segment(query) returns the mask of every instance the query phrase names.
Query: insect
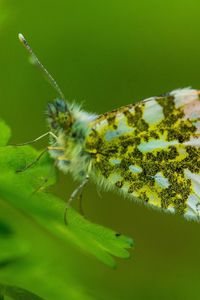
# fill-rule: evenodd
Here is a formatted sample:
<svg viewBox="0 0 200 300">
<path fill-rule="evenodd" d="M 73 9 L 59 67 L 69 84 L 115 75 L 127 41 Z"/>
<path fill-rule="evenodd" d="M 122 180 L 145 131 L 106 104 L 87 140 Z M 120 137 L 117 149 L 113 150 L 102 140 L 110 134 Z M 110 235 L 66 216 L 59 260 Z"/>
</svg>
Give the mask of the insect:
<svg viewBox="0 0 200 300">
<path fill-rule="evenodd" d="M 175 90 L 163 96 L 152 97 L 135 104 L 128 105 L 99 116 L 85 112 L 78 105 L 68 103 L 56 82 L 40 62 L 31 49 L 24 37 L 20 34 L 20 40 L 32 55 L 38 66 L 42 69 L 58 92 L 61 98 L 49 104 L 47 110 L 47 120 L 50 131 L 37 139 L 35 141 L 49 134 L 50 138 L 49 154 L 55 160 L 57 167 L 65 173 L 70 172 L 74 178 L 80 182 L 79 186 L 71 195 L 68 204 L 81 192 L 89 179 L 94 180 L 101 188 L 118 191 L 125 196 L 172 213 L 177 213 L 191 219 L 199 220 L 200 214 L 200 91 L 189 88 Z"/>
</svg>

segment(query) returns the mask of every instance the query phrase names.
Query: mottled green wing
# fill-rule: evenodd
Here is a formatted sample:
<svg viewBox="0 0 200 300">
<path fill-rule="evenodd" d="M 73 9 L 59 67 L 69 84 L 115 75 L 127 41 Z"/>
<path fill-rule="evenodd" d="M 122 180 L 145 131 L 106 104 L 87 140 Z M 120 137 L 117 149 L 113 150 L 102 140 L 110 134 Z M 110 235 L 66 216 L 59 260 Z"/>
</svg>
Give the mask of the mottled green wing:
<svg viewBox="0 0 200 300">
<path fill-rule="evenodd" d="M 135 105 L 129 105 L 105 114 L 96 119 L 91 125 L 91 130 L 87 138 L 86 145 L 87 150 L 93 156 L 91 174 L 99 184 L 103 184 L 108 188 L 117 188 L 125 194 L 138 199 L 151 205 L 184 215 L 189 218 L 198 219 L 200 210 L 199 206 L 200 202 L 200 103 L 198 91 L 187 88 L 180 90 L 176 90 L 163 97 L 155 97 L 142 101 Z"/>
</svg>

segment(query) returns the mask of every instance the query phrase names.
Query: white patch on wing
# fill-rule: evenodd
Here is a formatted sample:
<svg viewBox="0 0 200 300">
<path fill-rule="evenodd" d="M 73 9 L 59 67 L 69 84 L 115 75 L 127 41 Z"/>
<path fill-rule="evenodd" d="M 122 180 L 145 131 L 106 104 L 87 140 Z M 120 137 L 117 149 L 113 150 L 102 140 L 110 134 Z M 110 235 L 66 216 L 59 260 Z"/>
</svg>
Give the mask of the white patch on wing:
<svg viewBox="0 0 200 300">
<path fill-rule="evenodd" d="M 188 179 L 190 179 L 192 183 L 192 187 L 195 194 L 199 197 L 200 197 L 200 174 L 197 174 L 193 173 L 187 169 L 186 169 L 184 173 L 185 173 L 185 177 Z"/>
<path fill-rule="evenodd" d="M 158 124 L 160 122 L 164 119 L 163 109 L 161 105 L 153 98 L 151 101 L 147 101 L 145 104 L 144 108 L 143 119 L 150 125 L 154 124 Z"/>
<path fill-rule="evenodd" d="M 121 159 L 114 158 L 110 158 L 112 159 L 109 159 L 109 161 L 111 164 L 118 165 L 121 163 Z"/>
<path fill-rule="evenodd" d="M 200 147 L 200 137 L 195 137 L 197 138 L 194 137 L 192 138 L 188 141 L 184 142 L 183 144 L 187 146 L 193 146 Z"/>
<path fill-rule="evenodd" d="M 138 147 L 139 150 L 144 153 L 146 152 L 150 152 L 156 149 L 161 149 L 166 148 L 170 146 L 179 144 L 180 143 L 176 140 L 172 141 L 168 141 L 153 139 L 148 142 L 142 142 Z"/>
<path fill-rule="evenodd" d="M 170 184 L 168 178 L 164 177 L 164 175 L 160 172 L 158 173 L 154 176 L 153 176 L 156 182 L 161 188 L 165 188 L 169 187 Z"/>
<path fill-rule="evenodd" d="M 141 173 L 142 172 L 142 168 L 140 166 L 134 165 L 130 165 L 129 167 L 130 171 L 136 174 Z"/>
<path fill-rule="evenodd" d="M 199 199 L 195 194 L 191 194 L 188 198 L 187 203 L 187 210 L 185 214 L 184 215 L 190 219 L 196 217 L 196 218 L 199 217 Z"/>
<path fill-rule="evenodd" d="M 183 107 L 184 111 L 185 114 L 183 118 L 186 119 L 194 120 L 195 121 L 200 118 L 200 101 L 197 97 L 196 99 L 192 101 Z"/>
<path fill-rule="evenodd" d="M 107 130 L 105 133 L 105 137 L 106 141 L 110 141 L 115 138 L 125 134 L 128 133 L 133 132 L 134 130 L 134 128 L 127 125 L 125 117 L 121 118 L 120 118 L 117 129 L 115 130 L 116 129 L 111 130 Z"/>
<path fill-rule="evenodd" d="M 97 130 L 101 130 L 103 127 L 108 126 L 108 122 L 107 119 L 103 119 L 102 121 L 96 124 L 95 129 Z"/>
<path fill-rule="evenodd" d="M 192 194 L 188 197 L 187 204 L 190 208 L 192 210 L 195 212 L 197 211 L 197 205 L 199 204 L 199 200 L 197 196 L 194 194 Z"/>
<path fill-rule="evenodd" d="M 179 89 L 175 90 L 170 93 L 171 96 L 174 96 L 174 100 L 176 108 L 183 106 L 193 101 L 198 99 L 198 97 L 197 90 L 189 88 L 182 88 L 184 89 Z"/>
</svg>

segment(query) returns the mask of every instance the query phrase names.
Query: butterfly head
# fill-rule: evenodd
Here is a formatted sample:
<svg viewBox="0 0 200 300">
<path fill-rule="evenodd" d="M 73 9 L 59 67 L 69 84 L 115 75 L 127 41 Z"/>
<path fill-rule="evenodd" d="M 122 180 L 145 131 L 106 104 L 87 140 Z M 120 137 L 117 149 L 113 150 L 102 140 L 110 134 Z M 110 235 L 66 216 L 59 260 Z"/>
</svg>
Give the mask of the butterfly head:
<svg viewBox="0 0 200 300">
<path fill-rule="evenodd" d="M 69 132 L 73 122 L 72 121 L 72 117 L 66 101 L 65 101 L 61 99 L 56 99 L 53 103 L 49 103 L 48 105 L 47 112 L 47 120 L 52 131 L 56 132 L 61 130 L 62 131 L 67 133 L 68 132 Z"/>
<path fill-rule="evenodd" d="M 47 113 L 47 120 L 49 124 L 50 130 L 57 138 L 50 138 L 50 143 L 49 152 L 51 157 L 56 160 L 56 164 L 60 170 L 61 170 L 65 173 L 71 172 L 75 179 L 82 179 L 86 176 L 90 161 L 90 154 L 86 153 L 84 149 L 85 138 L 90 130 L 89 124 L 94 117 L 94 116 L 87 113 L 81 110 L 80 107 L 74 104 L 69 104 L 63 100 L 57 99 L 52 103 L 48 104 Z"/>
</svg>

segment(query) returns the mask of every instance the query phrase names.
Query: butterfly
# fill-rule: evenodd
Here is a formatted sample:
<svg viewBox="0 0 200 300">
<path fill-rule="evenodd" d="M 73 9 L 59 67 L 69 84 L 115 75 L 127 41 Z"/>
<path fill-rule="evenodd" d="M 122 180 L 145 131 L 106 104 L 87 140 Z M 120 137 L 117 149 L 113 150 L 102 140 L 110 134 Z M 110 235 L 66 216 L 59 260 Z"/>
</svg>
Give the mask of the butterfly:
<svg viewBox="0 0 200 300">
<path fill-rule="evenodd" d="M 165 95 L 146 99 L 135 104 L 131 104 L 101 115 L 97 115 L 86 112 L 76 104 L 71 104 L 67 102 L 53 78 L 49 74 L 49 78 L 60 94 L 60 98 L 49 104 L 46 112 L 50 138 L 49 154 L 55 161 L 58 168 L 65 173 L 71 173 L 75 180 L 79 181 L 80 185 L 73 193 L 68 203 L 72 201 L 83 188 L 90 179 L 103 189 L 116 191 L 126 197 L 165 211 L 182 215 L 189 219 L 199 220 L 200 214 L 200 91 L 191 88 L 177 89 Z M 45 70 L 22 35 L 20 39 L 33 56 L 40 67 Z"/>
</svg>

